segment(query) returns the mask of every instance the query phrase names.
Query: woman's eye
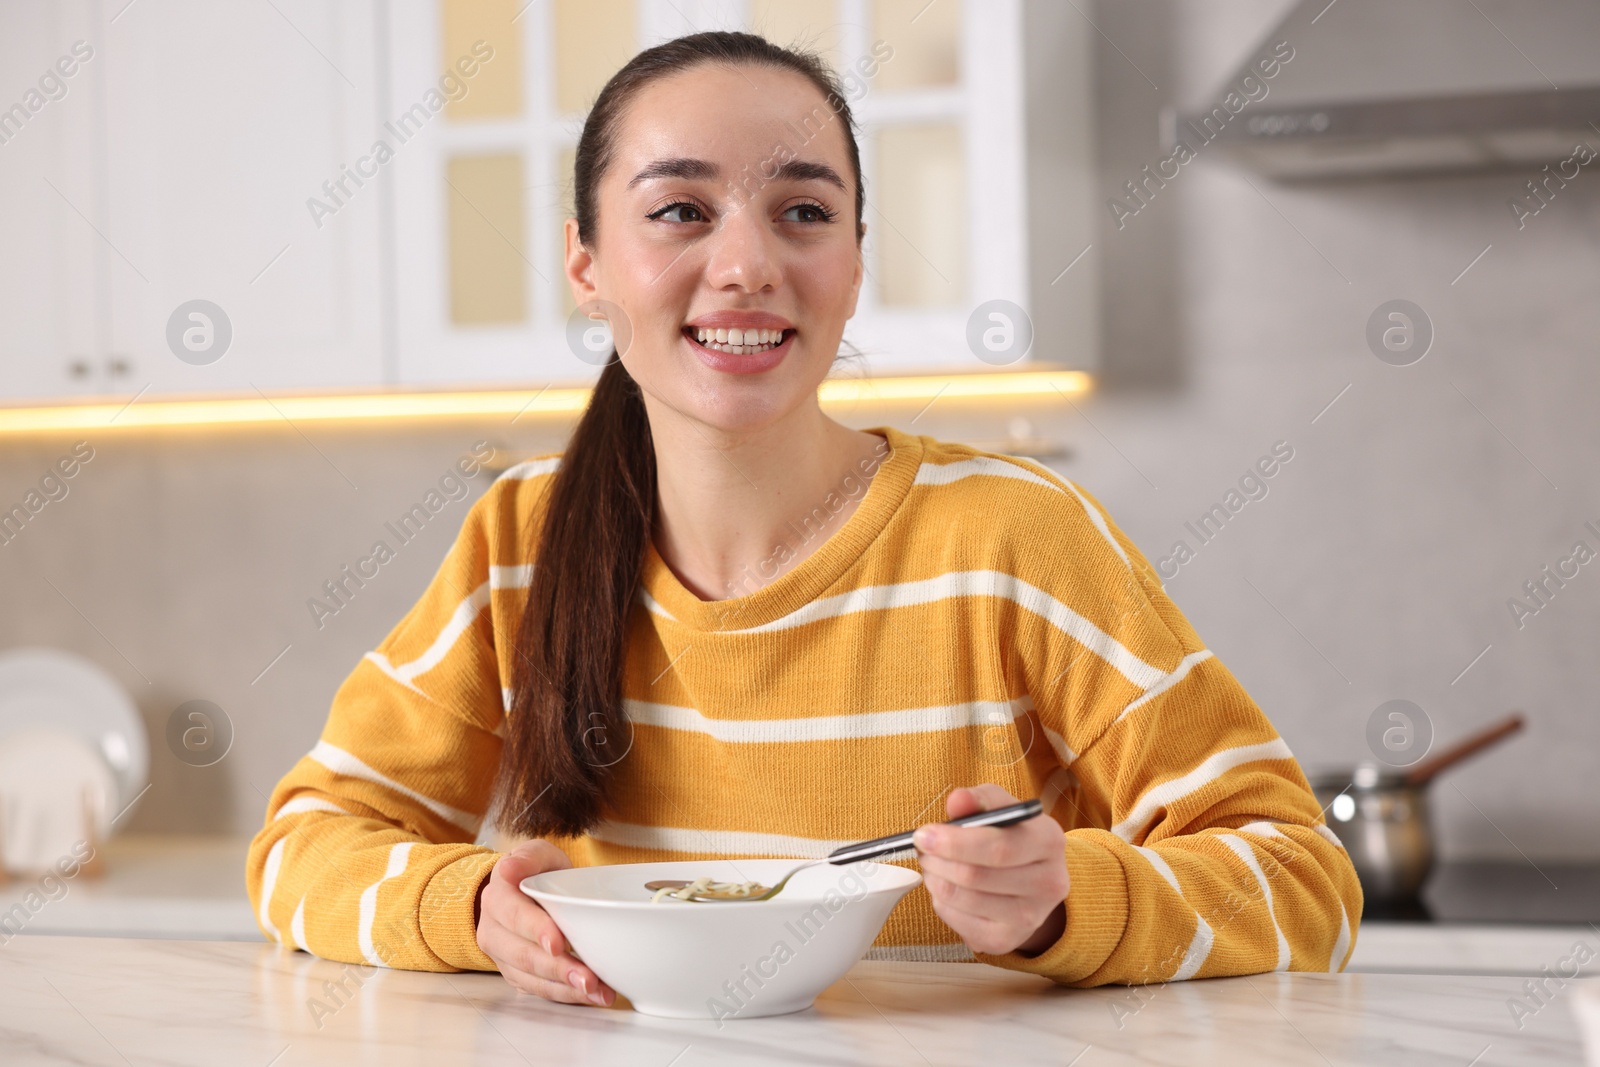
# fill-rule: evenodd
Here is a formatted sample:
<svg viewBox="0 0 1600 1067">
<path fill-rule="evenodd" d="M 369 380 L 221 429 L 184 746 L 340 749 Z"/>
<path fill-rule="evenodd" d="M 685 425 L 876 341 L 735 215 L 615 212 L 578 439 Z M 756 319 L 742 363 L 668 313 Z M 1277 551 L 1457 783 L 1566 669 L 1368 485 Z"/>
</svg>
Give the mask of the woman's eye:
<svg viewBox="0 0 1600 1067">
<path fill-rule="evenodd" d="M 801 203 L 787 208 L 784 213 L 784 217 L 790 221 L 806 223 L 828 222 L 833 219 L 834 213 L 816 204 Z M 800 217 L 793 217 L 797 212 Z"/>
<path fill-rule="evenodd" d="M 651 213 L 648 217 L 654 220 L 682 223 L 704 221 L 704 215 L 697 206 L 686 202 L 676 202 Z"/>
</svg>

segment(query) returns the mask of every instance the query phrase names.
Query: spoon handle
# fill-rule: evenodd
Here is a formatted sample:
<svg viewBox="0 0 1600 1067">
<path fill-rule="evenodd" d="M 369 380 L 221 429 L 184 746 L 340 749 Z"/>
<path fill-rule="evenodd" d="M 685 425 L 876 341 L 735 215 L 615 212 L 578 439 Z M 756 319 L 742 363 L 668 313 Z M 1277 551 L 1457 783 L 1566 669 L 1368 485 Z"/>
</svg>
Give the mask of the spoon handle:
<svg viewBox="0 0 1600 1067">
<path fill-rule="evenodd" d="M 870 859 L 911 848 L 914 830 L 845 846 L 830 853 L 826 862 L 836 865 Z M 949 820 L 946 825 L 967 827 L 1006 826 L 1032 818 L 1042 813 L 1042 802 L 1035 798 L 1018 803 Z"/>
</svg>

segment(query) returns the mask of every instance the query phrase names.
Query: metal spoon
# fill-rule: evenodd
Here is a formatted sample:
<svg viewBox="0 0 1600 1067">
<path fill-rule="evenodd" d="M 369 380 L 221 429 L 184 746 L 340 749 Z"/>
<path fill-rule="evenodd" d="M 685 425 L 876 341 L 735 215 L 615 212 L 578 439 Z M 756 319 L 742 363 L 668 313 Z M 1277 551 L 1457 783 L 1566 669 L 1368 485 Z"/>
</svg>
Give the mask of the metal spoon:
<svg viewBox="0 0 1600 1067">
<path fill-rule="evenodd" d="M 831 852 L 827 857 L 803 862 L 791 870 L 771 888 L 759 895 L 744 897 L 703 896 L 698 894 L 687 899 L 693 902 L 736 902 L 766 900 L 775 897 L 797 872 L 824 863 L 839 865 L 880 857 L 911 848 L 914 830 L 880 838 L 844 846 Z M 946 825 L 968 827 L 1007 826 L 1027 820 L 1042 813 L 1042 803 L 1037 798 L 1022 802 L 949 820 Z M 646 890 L 681 889 L 693 883 L 686 880 L 655 880 L 645 883 Z"/>
</svg>

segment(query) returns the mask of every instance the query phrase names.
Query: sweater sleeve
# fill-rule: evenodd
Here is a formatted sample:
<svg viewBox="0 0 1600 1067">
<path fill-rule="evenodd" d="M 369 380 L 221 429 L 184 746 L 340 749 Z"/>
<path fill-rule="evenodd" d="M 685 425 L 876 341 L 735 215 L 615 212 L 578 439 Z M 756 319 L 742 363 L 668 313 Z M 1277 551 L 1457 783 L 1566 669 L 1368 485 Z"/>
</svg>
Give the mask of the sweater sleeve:
<svg viewBox="0 0 1600 1067">
<path fill-rule="evenodd" d="M 499 759 L 504 711 L 491 604 L 517 567 L 491 567 L 491 524 L 505 483 L 496 483 L 472 508 L 452 548 L 421 598 L 377 648 L 363 657 L 337 691 L 319 741 L 278 783 L 268 801 L 265 824 L 252 841 L 247 858 L 247 887 L 260 927 L 268 938 L 328 959 L 359 964 L 440 971 L 497 969 L 475 942 L 476 893 L 500 854 L 474 843 L 486 810 Z"/>
<path fill-rule="evenodd" d="M 1038 956 L 977 954 L 986 963 L 1047 976 L 1063 985 L 1133 984 L 1281 970 L 1340 971 L 1349 958 L 1362 908 L 1362 892 L 1348 856 L 1326 824 L 1314 794 L 1289 748 L 1237 679 L 1203 644 L 1157 581 L 1154 569 L 1085 491 L 1058 478 L 1074 551 L 1045 553 L 1065 562 L 1043 569 L 1044 598 L 1062 606 L 1057 619 L 1018 649 L 1029 692 L 1060 766 L 1044 796 L 1065 828 L 1069 879 L 1064 933 Z"/>
</svg>

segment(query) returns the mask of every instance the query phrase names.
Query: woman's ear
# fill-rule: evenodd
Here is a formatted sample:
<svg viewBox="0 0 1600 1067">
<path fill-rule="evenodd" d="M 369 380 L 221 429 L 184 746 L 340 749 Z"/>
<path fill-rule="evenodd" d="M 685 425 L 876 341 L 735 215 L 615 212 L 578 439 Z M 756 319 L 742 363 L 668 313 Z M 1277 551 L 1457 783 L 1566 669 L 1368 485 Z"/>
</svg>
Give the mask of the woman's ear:
<svg viewBox="0 0 1600 1067">
<path fill-rule="evenodd" d="M 862 245 L 858 240 L 857 254 L 853 276 L 847 319 L 853 317 L 857 307 L 860 291 L 864 278 L 864 254 Z M 865 224 L 862 224 L 861 231 L 865 233 Z"/>
<path fill-rule="evenodd" d="M 581 243 L 578 233 L 578 224 L 576 218 L 568 218 L 564 224 L 565 246 L 565 273 L 572 290 L 575 305 L 581 306 L 596 298 L 598 291 L 594 277 L 594 260 L 592 255 Z"/>
</svg>

